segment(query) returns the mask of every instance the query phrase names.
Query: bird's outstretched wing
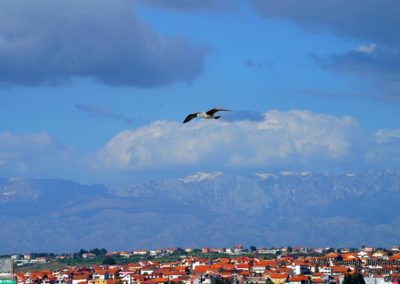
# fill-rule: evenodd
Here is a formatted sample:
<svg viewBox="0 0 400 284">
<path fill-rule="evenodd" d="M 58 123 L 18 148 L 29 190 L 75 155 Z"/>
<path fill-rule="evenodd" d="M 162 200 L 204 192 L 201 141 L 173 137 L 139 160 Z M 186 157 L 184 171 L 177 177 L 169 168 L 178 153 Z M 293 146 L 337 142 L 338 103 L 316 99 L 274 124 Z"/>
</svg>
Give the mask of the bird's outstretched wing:
<svg viewBox="0 0 400 284">
<path fill-rule="evenodd" d="M 188 122 L 194 118 L 197 117 L 198 112 L 196 113 L 192 113 L 187 116 L 183 122 L 183 123 L 187 123 Z"/>
<path fill-rule="evenodd" d="M 209 110 L 205 113 L 208 115 L 212 115 L 217 112 L 220 111 L 230 111 L 226 109 L 214 108 Z"/>
</svg>

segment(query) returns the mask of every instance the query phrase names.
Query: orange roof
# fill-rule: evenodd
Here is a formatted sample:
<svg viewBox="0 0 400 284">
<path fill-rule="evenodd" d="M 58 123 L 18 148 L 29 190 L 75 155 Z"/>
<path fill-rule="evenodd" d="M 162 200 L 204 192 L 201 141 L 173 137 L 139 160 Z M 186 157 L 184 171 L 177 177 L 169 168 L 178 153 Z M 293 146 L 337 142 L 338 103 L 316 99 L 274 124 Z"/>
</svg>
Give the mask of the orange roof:
<svg viewBox="0 0 400 284">
<path fill-rule="evenodd" d="M 211 268 L 207 265 L 199 265 L 194 268 L 194 272 L 199 273 L 204 273 L 206 272 Z"/>
<path fill-rule="evenodd" d="M 26 278 L 24 274 L 22 273 L 15 273 L 15 274 L 17 278 L 20 282 L 25 282 Z"/>
<path fill-rule="evenodd" d="M 162 275 L 169 276 L 173 275 L 175 276 L 180 275 L 180 276 L 185 274 L 185 272 L 179 271 L 170 271 L 165 273 Z"/>
<path fill-rule="evenodd" d="M 342 258 L 344 259 L 342 260 L 347 261 L 358 260 L 360 259 L 356 256 L 350 255 Z"/>
<path fill-rule="evenodd" d="M 247 263 L 240 263 L 236 265 L 236 268 L 239 269 L 249 269 L 250 265 Z"/>
<path fill-rule="evenodd" d="M 120 271 L 121 269 L 118 267 L 114 267 L 116 268 L 109 268 L 108 270 L 109 274 L 114 274 Z"/>
<path fill-rule="evenodd" d="M 389 275 L 391 278 L 395 278 L 399 279 L 400 278 L 400 274 L 399 273 L 395 274 L 394 273 Z"/>
<path fill-rule="evenodd" d="M 172 270 L 169 268 L 157 268 L 154 272 L 155 274 L 159 273 L 162 274 L 170 272 Z"/>
<path fill-rule="evenodd" d="M 327 258 L 335 258 L 339 256 L 339 254 L 335 252 L 332 252 L 327 254 L 324 256 Z"/>
<path fill-rule="evenodd" d="M 232 272 L 228 271 L 224 271 L 220 272 L 220 275 L 223 277 L 228 277 L 232 276 Z"/>
<path fill-rule="evenodd" d="M 264 261 L 259 261 L 259 262 L 254 264 L 254 266 L 271 266 L 276 264 L 274 260 L 262 260 Z"/>
<path fill-rule="evenodd" d="M 231 270 L 235 269 L 235 265 L 231 264 L 224 264 L 223 267 L 225 270 Z"/>
<path fill-rule="evenodd" d="M 83 280 L 83 279 L 87 280 L 89 276 L 88 274 L 79 274 L 77 275 L 73 275 L 73 279 L 76 280 Z"/>
<path fill-rule="evenodd" d="M 185 271 L 187 267 L 182 265 L 180 266 L 176 266 L 175 269 L 179 271 Z"/>
<path fill-rule="evenodd" d="M 286 279 L 288 276 L 288 274 L 280 273 L 268 273 L 268 276 L 272 279 Z"/>
<path fill-rule="evenodd" d="M 313 281 L 311 282 L 316 283 L 324 283 L 325 281 L 320 278 L 315 278 L 311 280 Z"/>
<path fill-rule="evenodd" d="M 392 260 L 400 260 L 400 253 L 398 253 L 393 255 L 389 258 Z"/>
<path fill-rule="evenodd" d="M 219 258 L 219 260 L 218 258 L 219 262 L 224 263 L 229 263 L 230 261 L 230 259 L 228 258 Z"/>
<path fill-rule="evenodd" d="M 291 269 L 286 267 L 281 267 L 277 269 L 274 271 L 281 273 L 286 273 L 290 272 Z"/>
<path fill-rule="evenodd" d="M 292 262 L 296 265 L 303 266 L 309 266 L 309 264 L 303 261 L 296 261 L 298 262 Z"/>
<path fill-rule="evenodd" d="M 168 282 L 168 279 L 164 278 L 153 278 L 155 279 L 150 279 L 143 282 L 142 283 L 148 284 L 163 283 Z"/>
<path fill-rule="evenodd" d="M 347 268 L 343 266 L 332 266 L 332 268 L 331 266 L 332 272 L 337 273 L 344 273 L 348 272 L 348 268 Z"/>
<path fill-rule="evenodd" d="M 356 257 L 358 256 L 358 253 L 356 252 L 350 252 L 342 254 L 343 259 L 345 257 L 353 256 Z"/>
<path fill-rule="evenodd" d="M 222 269 L 223 265 L 224 267 L 223 263 L 214 263 L 216 264 L 212 264 L 210 267 L 210 269 L 216 271 L 214 270 Z"/>
<path fill-rule="evenodd" d="M 303 275 L 296 275 L 298 276 L 294 276 L 290 278 L 290 282 L 297 282 L 304 281 L 308 281 L 308 277 L 307 277 Z"/>
</svg>

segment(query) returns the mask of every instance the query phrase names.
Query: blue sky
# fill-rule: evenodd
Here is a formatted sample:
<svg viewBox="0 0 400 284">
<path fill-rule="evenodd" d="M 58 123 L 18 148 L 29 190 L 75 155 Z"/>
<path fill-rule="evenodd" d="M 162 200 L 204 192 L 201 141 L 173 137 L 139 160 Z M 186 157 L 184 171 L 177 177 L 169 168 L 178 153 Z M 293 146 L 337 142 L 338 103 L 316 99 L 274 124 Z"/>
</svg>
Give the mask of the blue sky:
<svg viewBox="0 0 400 284">
<path fill-rule="evenodd" d="M 125 184 L 141 178 L 155 178 L 189 173 L 195 171 L 221 170 L 238 172 L 283 170 L 354 171 L 384 168 L 400 168 L 400 43 L 399 20 L 400 5 L 399 1 L 345 0 L 251 0 L 247 1 L 201 0 L 83 0 L 61 1 L 41 0 L 2 0 L 0 8 L 0 176 L 49 177 L 70 178 L 87 183 Z M 215 107 L 231 109 L 219 121 L 192 121 L 184 126 L 181 122 L 189 112 L 203 111 Z"/>
</svg>

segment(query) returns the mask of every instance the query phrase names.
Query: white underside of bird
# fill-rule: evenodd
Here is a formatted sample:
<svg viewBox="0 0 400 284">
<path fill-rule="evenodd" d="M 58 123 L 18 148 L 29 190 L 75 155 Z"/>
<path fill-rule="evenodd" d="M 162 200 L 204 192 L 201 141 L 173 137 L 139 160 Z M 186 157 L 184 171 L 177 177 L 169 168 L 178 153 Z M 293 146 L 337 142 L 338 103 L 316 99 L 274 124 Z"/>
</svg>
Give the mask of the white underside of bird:
<svg viewBox="0 0 400 284">
<path fill-rule="evenodd" d="M 218 119 L 222 116 L 217 116 L 213 115 L 217 112 L 222 111 L 229 111 L 229 110 L 217 108 L 212 108 L 214 109 L 211 109 L 206 112 L 200 112 L 192 113 L 188 115 L 187 116 L 183 122 L 184 123 L 186 123 L 193 119 L 197 117 L 203 119 Z"/>
</svg>

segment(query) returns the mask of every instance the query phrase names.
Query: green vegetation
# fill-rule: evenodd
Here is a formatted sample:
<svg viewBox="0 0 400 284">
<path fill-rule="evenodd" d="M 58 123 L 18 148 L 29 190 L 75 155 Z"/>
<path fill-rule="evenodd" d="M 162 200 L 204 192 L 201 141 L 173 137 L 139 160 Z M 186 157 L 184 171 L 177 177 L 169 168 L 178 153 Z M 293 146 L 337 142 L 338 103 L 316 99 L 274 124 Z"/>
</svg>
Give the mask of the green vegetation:
<svg viewBox="0 0 400 284">
<path fill-rule="evenodd" d="M 88 251 L 83 249 L 82 249 L 78 252 L 73 254 L 73 257 L 76 258 L 82 258 L 83 255 L 86 254 L 90 253 L 95 255 L 98 256 L 104 256 L 107 252 L 107 250 L 103 248 L 101 249 L 96 248 Z"/>
<path fill-rule="evenodd" d="M 117 264 L 117 263 L 114 258 L 110 257 L 106 257 L 103 261 L 102 264 L 105 265 L 113 265 Z"/>
</svg>

